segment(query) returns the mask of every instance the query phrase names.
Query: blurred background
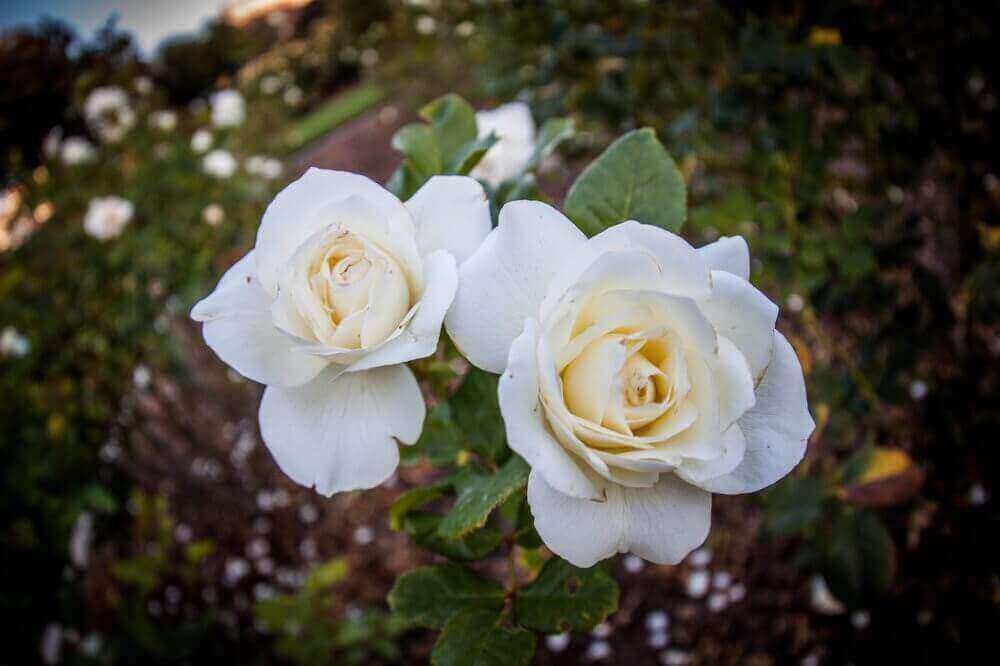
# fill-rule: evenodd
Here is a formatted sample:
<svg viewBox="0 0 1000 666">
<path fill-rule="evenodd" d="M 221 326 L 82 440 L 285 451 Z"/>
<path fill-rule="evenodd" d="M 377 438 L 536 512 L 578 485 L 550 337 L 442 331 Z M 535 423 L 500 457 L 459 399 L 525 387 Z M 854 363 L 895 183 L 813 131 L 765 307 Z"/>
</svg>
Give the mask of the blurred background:
<svg viewBox="0 0 1000 666">
<path fill-rule="evenodd" d="M 58 664 L 167 663 L 412 664 L 425 663 L 434 637 L 393 620 L 384 598 L 396 575 L 433 557 L 388 527 L 386 508 L 403 489 L 428 479 L 430 468 L 412 464 L 375 491 L 324 499 L 284 478 L 260 441 L 255 416 L 260 387 L 240 379 L 212 356 L 186 312 L 252 244 L 259 217 L 274 193 L 309 165 L 355 170 L 384 182 L 401 161 L 389 139 L 425 102 L 452 90 L 482 109 L 517 99 L 530 104 L 536 120 L 570 115 L 579 130 L 545 166 L 539 191 L 557 205 L 576 174 L 611 141 L 632 127 L 653 126 L 687 178 L 691 210 L 684 234 L 695 245 L 738 233 L 750 241 L 753 282 L 783 307 L 780 324 L 803 362 L 816 428 L 805 460 L 788 479 L 759 495 L 717 498 L 707 544 L 676 567 L 654 566 L 628 556 L 611 563 L 622 588 L 620 609 L 591 635 L 550 637 L 539 644 L 539 664 L 863 664 L 890 656 L 924 664 L 973 653 L 1000 617 L 995 484 L 1000 413 L 1000 177 L 997 140 L 996 14 L 948 4 L 845 0 L 822 3 L 599 1 L 556 2 L 331 0 L 6 0 L 0 7 L 0 537 L 4 631 L 0 662 Z M 417 368 L 424 379 L 441 379 L 433 359 Z"/>
</svg>

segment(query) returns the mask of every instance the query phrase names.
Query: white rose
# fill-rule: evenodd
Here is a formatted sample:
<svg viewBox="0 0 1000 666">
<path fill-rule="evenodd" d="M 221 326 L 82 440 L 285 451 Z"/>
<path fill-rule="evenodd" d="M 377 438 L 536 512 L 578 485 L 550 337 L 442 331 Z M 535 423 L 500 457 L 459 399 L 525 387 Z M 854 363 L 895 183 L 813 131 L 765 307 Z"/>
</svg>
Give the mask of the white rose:
<svg viewBox="0 0 1000 666">
<path fill-rule="evenodd" d="M 61 159 L 68 165 L 76 165 L 92 161 L 95 156 L 95 148 L 90 142 L 83 138 L 78 136 L 73 136 L 68 138 L 62 143 L 61 150 Z"/>
<path fill-rule="evenodd" d="M 492 132 L 500 139 L 484 156 L 470 174 L 490 184 L 494 188 L 507 179 L 516 176 L 528 162 L 534 150 L 535 138 L 535 125 L 528 105 L 521 102 L 512 102 L 490 110 L 476 112 L 476 120 L 479 138 L 484 138 Z"/>
<path fill-rule="evenodd" d="M 676 563 L 706 539 L 710 524 L 711 492 L 732 494 L 756 491 L 784 477 L 801 459 L 814 424 L 808 412 L 803 375 L 792 347 L 774 327 L 779 308 L 749 283 L 749 251 L 743 238 L 724 238 L 697 251 L 675 234 L 629 220 L 588 240 L 567 218 L 545 204 L 519 200 L 503 207 L 498 226 L 461 268 L 459 289 L 445 325 L 454 342 L 476 366 L 500 374 L 499 399 L 510 446 L 532 466 L 527 495 L 539 533 L 548 547 L 577 566 L 586 567 L 617 552 L 630 551 L 657 563 Z"/>
<path fill-rule="evenodd" d="M 264 214 L 254 248 L 222 277 L 215 291 L 192 309 L 192 318 L 204 323 L 204 339 L 221 359 L 247 378 L 267 385 L 259 412 L 262 437 L 282 470 L 294 480 L 323 494 L 375 486 L 391 475 L 398 463 L 397 441 L 411 445 L 419 437 L 426 409 L 416 379 L 405 363 L 434 353 L 444 316 L 453 299 L 457 278 L 456 264 L 470 255 L 490 230 L 489 205 L 481 186 L 470 177 L 434 176 L 405 204 L 367 177 L 345 172 L 311 169 L 279 193 Z"/>
<path fill-rule="evenodd" d="M 128 95 L 122 88 L 116 86 L 96 87 L 89 95 L 84 104 L 84 114 L 91 129 L 105 141 L 116 142 L 122 139 L 127 132 L 135 123 L 135 114 L 131 107 Z"/>
<path fill-rule="evenodd" d="M 199 129 L 192 135 L 191 144 L 192 150 L 198 153 L 202 153 L 208 150 L 211 146 L 213 141 L 213 137 L 211 132 L 205 129 Z"/>
<path fill-rule="evenodd" d="M 83 226 L 86 233 L 99 240 L 104 241 L 114 238 L 121 234 L 132 218 L 134 211 L 133 205 L 130 201 L 114 196 L 93 198 L 90 202 L 84 220 Z"/>
<path fill-rule="evenodd" d="M 203 209 L 202 216 L 203 221 L 210 226 L 219 226 L 225 218 L 225 210 L 220 204 L 212 203 L 207 206 Z"/>
<path fill-rule="evenodd" d="M 0 356 L 6 356 L 18 358 L 25 356 L 30 352 L 31 345 L 29 340 L 15 328 L 11 326 L 6 326 L 0 334 Z"/>
<path fill-rule="evenodd" d="M 228 151 L 221 149 L 217 149 L 208 153 L 202 160 L 202 167 L 205 172 L 213 177 L 221 179 L 226 179 L 232 176 L 235 172 L 238 166 L 235 157 Z"/>
<path fill-rule="evenodd" d="M 164 132 L 169 132 L 175 129 L 177 125 L 178 119 L 176 112 L 169 110 L 160 110 L 150 114 L 150 123 L 152 127 Z"/>
<path fill-rule="evenodd" d="M 244 99 L 241 93 L 233 88 L 214 93 L 210 99 L 212 123 L 218 127 L 232 127 L 241 125 L 244 121 L 246 112 Z"/>
</svg>

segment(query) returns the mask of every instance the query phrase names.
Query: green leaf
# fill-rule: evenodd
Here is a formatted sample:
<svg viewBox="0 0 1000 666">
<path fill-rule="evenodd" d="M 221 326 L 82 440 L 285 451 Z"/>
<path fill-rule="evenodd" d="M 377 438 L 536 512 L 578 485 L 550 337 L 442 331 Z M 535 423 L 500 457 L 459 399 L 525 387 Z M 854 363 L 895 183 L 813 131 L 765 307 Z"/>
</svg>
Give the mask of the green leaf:
<svg viewBox="0 0 1000 666">
<path fill-rule="evenodd" d="M 304 585 L 304 589 L 309 592 L 319 592 L 341 581 L 347 576 L 348 568 L 346 561 L 341 558 L 335 558 L 314 568 L 310 573 Z"/>
<path fill-rule="evenodd" d="M 453 174 L 466 175 L 475 167 L 490 148 L 497 143 L 499 139 L 492 131 L 488 136 L 476 139 L 461 146 L 447 168 L 447 172 Z"/>
<path fill-rule="evenodd" d="M 390 527 L 397 532 L 403 528 L 403 520 L 410 512 L 442 496 L 447 489 L 447 484 L 436 483 L 431 485 L 414 488 L 400 495 L 392 504 L 389 511 Z"/>
<path fill-rule="evenodd" d="M 444 564 L 417 568 L 400 576 L 388 596 L 390 606 L 403 620 L 429 628 L 441 628 L 455 613 L 471 609 L 483 609 L 498 613 L 504 604 L 504 591 L 499 585 L 479 576 L 463 566 L 452 564 Z"/>
<path fill-rule="evenodd" d="M 503 536 L 499 529 L 483 528 L 458 539 L 445 539 L 437 532 L 443 517 L 433 514 L 419 513 L 407 515 L 403 520 L 403 529 L 422 547 L 454 560 L 467 561 L 479 560 L 493 552 L 501 543 Z"/>
<path fill-rule="evenodd" d="M 819 478 L 810 476 L 798 477 L 789 477 L 765 495 L 766 506 L 764 528 L 771 536 L 787 536 L 811 527 L 821 518 L 823 503 L 827 496 L 823 483 Z"/>
<path fill-rule="evenodd" d="M 558 633 L 568 631 L 589 631 L 617 609 L 619 592 L 616 582 L 598 565 L 587 569 L 580 569 L 557 557 L 553 557 L 545 563 L 537 579 L 522 589 L 515 602 L 514 611 L 519 624 L 547 633 Z"/>
<path fill-rule="evenodd" d="M 431 663 L 435 666 L 521 666 L 529 664 L 534 656 L 536 639 L 533 633 L 520 628 L 505 628 L 499 613 L 485 610 L 467 610 L 453 617 L 444 628 L 431 654 Z"/>
<path fill-rule="evenodd" d="M 501 462 L 507 452 L 505 433 L 498 403 L 497 388 L 498 376 L 472 367 L 459 389 L 450 400 L 454 421 L 465 440 L 466 447 L 481 455 L 488 461 Z"/>
<path fill-rule="evenodd" d="M 823 571 L 832 593 L 851 607 L 866 605 L 888 590 L 895 576 L 896 564 L 896 554 L 894 542 L 878 515 L 869 510 L 845 508 L 835 518 L 825 541 Z"/>
<path fill-rule="evenodd" d="M 401 447 L 401 463 L 410 464 L 417 462 L 420 458 L 425 457 L 432 466 L 439 467 L 456 463 L 463 450 L 463 438 L 461 432 L 452 419 L 452 413 L 448 403 L 442 402 L 432 408 L 428 413 L 421 436 L 414 446 L 406 447 Z"/>
<path fill-rule="evenodd" d="M 571 187 L 564 204 L 565 213 L 589 236 L 626 220 L 634 220 L 676 232 L 682 227 L 686 212 L 686 197 L 684 179 L 675 164 L 650 127 L 630 132 L 616 141 L 582 172 Z"/>
<path fill-rule="evenodd" d="M 425 180 L 434 174 L 440 172 L 443 162 L 438 144 L 438 138 L 433 128 L 421 123 L 411 123 L 399 129 L 392 138 L 391 143 L 392 147 L 406 155 L 406 160 L 417 176 Z"/>
<path fill-rule="evenodd" d="M 436 136 L 440 159 L 443 165 L 454 164 L 463 146 L 476 140 L 478 134 L 474 110 L 466 101 L 456 94 L 450 93 L 431 102 L 420 110 L 420 115 L 430 123 Z"/>
<path fill-rule="evenodd" d="M 476 475 L 460 491 L 457 501 L 440 525 L 439 533 L 442 537 L 452 539 L 461 537 L 484 525 L 492 511 L 514 493 L 519 491 L 525 487 L 530 469 L 526 463 L 518 456 L 511 456 L 508 460 L 496 473 L 489 475 Z"/>
<path fill-rule="evenodd" d="M 536 139 L 534 150 L 527 164 L 522 171 L 526 172 L 534 170 L 544 158 L 551 154 L 560 144 L 574 134 L 574 124 L 571 118 L 550 118 L 543 126 Z"/>
</svg>

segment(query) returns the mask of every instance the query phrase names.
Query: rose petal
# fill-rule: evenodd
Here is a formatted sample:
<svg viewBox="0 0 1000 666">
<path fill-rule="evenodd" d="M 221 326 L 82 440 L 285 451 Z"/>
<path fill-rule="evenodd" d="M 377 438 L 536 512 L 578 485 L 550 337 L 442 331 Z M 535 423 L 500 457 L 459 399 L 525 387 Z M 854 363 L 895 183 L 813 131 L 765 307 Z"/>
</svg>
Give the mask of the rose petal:
<svg viewBox="0 0 1000 666">
<path fill-rule="evenodd" d="M 549 280 L 558 269 L 560 255 L 570 253 L 585 242 L 585 237 L 569 220 L 546 204 L 534 201 L 515 201 L 505 205 L 500 213 L 499 226 L 490 233 L 479 248 L 459 269 L 459 284 L 454 303 L 445 320 L 446 329 L 456 345 L 473 364 L 490 372 L 499 373 L 504 370 L 511 342 L 522 332 L 525 319 L 537 316 Z"/>
<path fill-rule="evenodd" d="M 506 428 L 508 442 L 512 450 L 521 456 L 538 473 L 544 476 L 549 484 L 564 494 L 583 499 L 597 499 L 603 496 L 600 489 L 581 468 L 579 464 L 555 439 L 547 426 L 539 400 L 538 369 L 536 363 L 536 348 L 538 341 L 538 328 L 536 320 L 528 319 L 522 334 L 512 343 L 506 370 L 500 378 L 498 388 L 499 404 Z"/>
<path fill-rule="evenodd" d="M 416 228 L 417 245 L 421 255 L 425 257 L 436 250 L 443 249 L 449 251 L 460 265 L 479 247 L 492 228 L 489 201 L 482 187 L 475 179 L 464 176 L 434 176 L 405 203 L 413 218 Z"/>
<path fill-rule="evenodd" d="M 735 494 L 754 492 L 774 483 L 789 473 L 804 456 L 808 439 L 816 425 L 809 413 L 803 373 L 795 351 L 781 333 L 774 331 L 774 356 L 756 392 L 756 404 L 738 422 L 746 438 L 746 452 L 739 466 L 729 473 L 701 484 L 706 489 L 716 493 Z"/>
<path fill-rule="evenodd" d="M 437 250 L 424 259 L 425 279 L 425 291 L 413 317 L 408 323 L 404 322 L 402 330 L 384 344 L 368 353 L 349 367 L 349 372 L 410 361 L 432 355 L 437 348 L 442 322 L 455 294 L 458 276 L 454 257 L 444 250 Z"/>
<path fill-rule="evenodd" d="M 266 385 L 297 386 L 310 381 L 328 365 L 325 360 L 295 350 L 296 342 L 273 325 L 270 311 L 271 297 L 261 286 L 256 276 L 255 255 L 252 250 L 226 272 L 213 292 L 194 306 L 191 312 L 192 319 L 204 323 L 202 332 L 206 342 L 221 360 L 249 379 Z"/>
<path fill-rule="evenodd" d="M 723 236 L 714 242 L 699 248 L 698 252 L 712 270 L 726 271 L 749 282 L 750 268 L 750 261 L 749 248 L 745 239 L 740 236 L 727 237 Z"/>
<path fill-rule="evenodd" d="M 312 168 L 280 192 L 266 209 L 257 233 L 256 250 L 259 277 L 264 289 L 273 296 L 290 259 L 300 245 L 314 233 L 334 223 L 350 223 L 351 228 L 389 252 L 406 270 L 419 273 L 420 262 L 415 239 L 415 228 L 409 212 L 395 196 L 367 177 L 352 173 Z"/>
<path fill-rule="evenodd" d="M 722 434 L 723 451 L 720 456 L 712 460 L 698 460 L 690 458 L 686 459 L 676 470 L 677 475 L 690 483 L 703 487 L 703 481 L 727 474 L 735 469 L 740 463 L 745 455 L 746 441 L 743 433 L 738 424 L 733 424 Z"/>
<path fill-rule="evenodd" d="M 281 469 L 296 482 L 305 486 L 315 486 L 318 493 L 329 496 L 336 492 L 374 487 L 390 476 L 398 464 L 397 441 L 412 445 L 420 435 L 425 414 L 425 404 L 415 377 L 406 365 L 394 365 L 362 372 L 342 374 L 331 381 L 328 371 L 304 386 L 290 389 L 269 387 L 265 390 L 259 413 L 262 438 Z"/>
<path fill-rule="evenodd" d="M 608 484 L 606 501 L 602 502 L 572 498 L 559 492 L 548 485 L 543 477 L 533 471 L 529 478 L 527 496 L 535 521 L 535 526 L 544 543 L 554 552 L 578 567 L 588 567 L 619 552 L 632 552 L 650 561 L 662 564 L 676 564 L 706 539 L 710 527 L 711 495 L 678 479 L 673 474 L 663 474 L 657 484 L 651 488 L 631 489 Z"/>
<path fill-rule="evenodd" d="M 712 295 L 699 303 L 702 311 L 716 329 L 718 334 L 733 342 L 746 359 L 756 383 L 760 381 L 771 359 L 774 327 L 778 313 L 778 307 L 748 282 L 730 273 L 722 271 L 712 271 L 713 288 Z"/>
<path fill-rule="evenodd" d="M 754 380 L 746 360 L 742 354 L 728 338 L 719 335 L 719 354 L 712 362 L 716 383 L 719 393 L 721 428 L 726 429 L 755 404 Z"/>
</svg>

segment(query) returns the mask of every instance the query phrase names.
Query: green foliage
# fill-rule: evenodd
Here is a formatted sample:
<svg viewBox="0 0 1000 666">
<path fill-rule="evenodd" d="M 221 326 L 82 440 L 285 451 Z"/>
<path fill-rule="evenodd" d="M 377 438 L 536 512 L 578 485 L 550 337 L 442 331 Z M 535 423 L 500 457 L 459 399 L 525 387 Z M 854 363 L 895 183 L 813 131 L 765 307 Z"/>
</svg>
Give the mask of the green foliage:
<svg viewBox="0 0 1000 666">
<path fill-rule="evenodd" d="M 504 606 L 504 590 L 499 585 L 480 576 L 463 566 L 452 564 L 419 567 L 400 576 L 388 596 L 390 607 L 403 620 L 424 627 L 440 629 L 457 613 L 470 610 L 482 610 L 499 612 Z"/>
<path fill-rule="evenodd" d="M 458 95 L 448 94 L 433 101 L 420 110 L 420 115 L 426 123 L 412 123 L 399 129 L 392 139 L 392 147 L 405 155 L 404 161 L 386 186 L 404 201 L 412 196 L 433 174 L 468 174 L 497 139 L 494 135 L 478 138 L 474 111 L 470 105 Z"/>
<path fill-rule="evenodd" d="M 502 616 L 496 611 L 470 609 L 458 613 L 447 622 L 431 655 L 431 663 L 435 666 L 517 666 L 530 664 L 535 651 L 535 637 L 532 632 L 519 628 L 504 627 Z"/>
<path fill-rule="evenodd" d="M 836 513 L 829 528 L 822 537 L 822 570 L 832 593 L 851 607 L 862 607 L 870 603 L 886 591 L 894 580 L 896 571 L 896 550 L 893 540 L 879 516 L 870 510 L 845 507 Z"/>
<path fill-rule="evenodd" d="M 677 232 L 684 222 L 687 208 L 684 180 L 676 165 L 657 138 L 654 130 L 647 128 L 628 133 L 616 141 L 578 176 L 567 195 L 564 205 L 566 214 L 588 235 L 594 235 L 611 226 L 627 220 L 634 220 Z"/>
<path fill-rule="evenodd" d="M 775 536 L 787 536 L 813 527 L 821 517 L 824 501 L 828 499 L 827 492 L 820 478 L 809 476 L 791 476 L 768 493 L 764 527 L 768 534 Z"/>
<path fill-rule="evenodd" d="M 599 565 L 586 569 L 574 567 L 560 558 L 552 558 L 546 562 L 538 576 L 533 582 L 521 589 L 515 602 L 514 613 L 520 623 L 544 633 L 549 634 L 569 631 L 584 632 L 591 630 L 617 609 L 619 592 L 617 584 Z"/>
<path fill-rule="evenodd" d="M 353 89 L 338 96 L 300 119 L 287 131 L 286 144 L 288 150 L 294 151 L 325 135 L 333 129 L 371 108 L 384 98 L 386 92 L 380 87 L 373 84 L 365 84 Z"/>
<path fill-rule="evenodd" d="M 496 473 L 488 475 L 475 475 L 464 484 L 453 507 L 441 523 L 438 531 L 442 537 L 451 539 L 466 536 L 472 531 L 483 526 L 494 509 L 508 499 L 512 494 L 523 490 L 527 483 L 529 468 L 521 458 L 515 455 L 511 457 Z"/>
</svg>

